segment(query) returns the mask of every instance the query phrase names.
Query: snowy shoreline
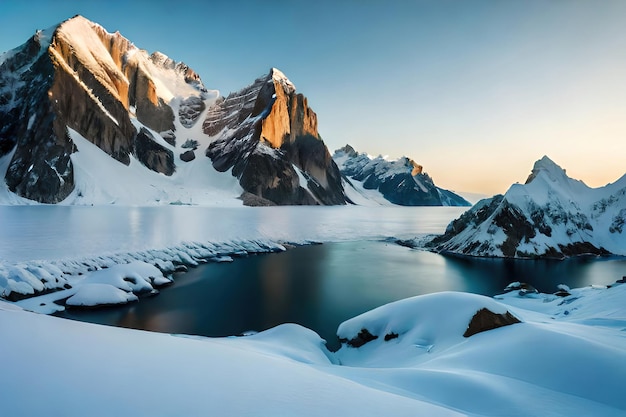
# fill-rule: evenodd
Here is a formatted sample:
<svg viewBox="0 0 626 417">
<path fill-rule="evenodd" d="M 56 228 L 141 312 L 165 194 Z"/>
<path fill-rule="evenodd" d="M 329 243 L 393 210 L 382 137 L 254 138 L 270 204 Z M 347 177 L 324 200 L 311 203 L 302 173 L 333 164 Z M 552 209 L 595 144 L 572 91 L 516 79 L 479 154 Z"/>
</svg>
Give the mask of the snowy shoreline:
<svg viewBox="0 0 626 417">
<path fill-rule="evenodd" d="M 230 262 L 236 257 L 285 251 L 289 247 L 320 243 L 312 241 L 288 242 L 276 242 L 269 240 L 253 240 L 216 243 L 210 242 L 204 243 L 188 242 L 162 249 L 155 249 L 82 258 L 47 261 L 36 260 L 9 265 L 0 262 L 0 289 L 5 300 L 11 301 L 28 310 L 46 314 L 64 310 L 63 300 L 67 300 L 68 305 L 76 307 L 87 307 L 120 305 L 137 300 L 137 296 L 151 292 L 173 283 L 172 274 L 209 262 Z"/>
</svg>

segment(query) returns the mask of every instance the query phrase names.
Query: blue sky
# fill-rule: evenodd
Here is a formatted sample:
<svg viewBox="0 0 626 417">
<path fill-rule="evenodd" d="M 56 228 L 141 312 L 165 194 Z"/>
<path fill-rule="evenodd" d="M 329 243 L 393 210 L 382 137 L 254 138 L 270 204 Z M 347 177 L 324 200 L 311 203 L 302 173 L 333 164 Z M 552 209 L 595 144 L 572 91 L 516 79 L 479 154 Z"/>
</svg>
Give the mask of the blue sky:
<svg viewBox="0 0 626 417">
<path fill-rule="evenodd" d="M 274 66 L 282 70 L 309 99 L 309 104 L 318 115 L 320 133 L 331 150 L 349 143 L 360 151 L 397 157 L 406 154 L 422 164 L 438 185 L 454 190 L 492 194 L 505 191 L 511 183 L 525 180 L 535 160 L 547 154 L 573 176 L 595 187 L 614 181 L 626 171 L 626 1 L 529 0 L 525 1 L 366 1 L 180 1 L 28 1 L 0 0 L 0 52 L 22 44 L 37 29 L 49 27 L 78 13 L 104 26 L 110 32 L 119 31 L 142 49 L 163 52 L 178 61 L 183 61 L 200 74 L 206 86 L 227 93 L 245 86 Z"/>
</svg>

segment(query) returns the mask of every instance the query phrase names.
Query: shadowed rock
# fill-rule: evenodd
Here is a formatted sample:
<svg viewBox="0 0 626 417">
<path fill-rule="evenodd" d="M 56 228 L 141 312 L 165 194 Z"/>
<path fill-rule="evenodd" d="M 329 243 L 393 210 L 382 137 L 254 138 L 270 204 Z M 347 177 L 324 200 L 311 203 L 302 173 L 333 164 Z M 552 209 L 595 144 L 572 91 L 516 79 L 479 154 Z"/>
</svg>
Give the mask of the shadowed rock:
<svg viewBox="0 0 626 417">
<path fill-rule="evenodd" d="M 155 142 L 154 138 L 148 130 L 142 127 L 135 140 L 135 145 L 134 154 L 141 163 L 151 170 L 170 176 L 175 172 L 174 156 L 172 151 Z"/>
<path fill-rule="evenodd" d="M 181 154 L 180 155 L 180 159 L 185 162 L 189 162 L 195 159 L 195 154 L 193 150 L 189 150 Z"/>
<path fill-rule="evenodd" d="M 467 329 L 463 335 L 465 337 L 469 337 L 478 333 L 517 323 L 522 322 L 509 312 L 502 314 L 498 314 L 491 311 L 486 308 L 481 308 L 472 318 Z"/>
<path fill-rule="evenodd" d="M 372 335 L 367 329 L 363 328 L 357 335 L 357 336 L 352 339 L 340 338 L 340 342 L 346 344 L 351 347 L 357 348 L 362 346 L 371 341 L 378 339 L 378 336 Z"/>
</svg>

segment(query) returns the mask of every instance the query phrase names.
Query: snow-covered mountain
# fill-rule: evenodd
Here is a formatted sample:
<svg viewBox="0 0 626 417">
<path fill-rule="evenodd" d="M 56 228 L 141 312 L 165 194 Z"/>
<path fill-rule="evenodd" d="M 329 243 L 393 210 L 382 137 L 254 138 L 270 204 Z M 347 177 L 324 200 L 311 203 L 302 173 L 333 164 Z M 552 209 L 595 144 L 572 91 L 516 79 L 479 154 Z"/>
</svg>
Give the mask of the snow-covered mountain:
<svg viewBox="0 0 626 417">
<path fill-rule="evenodd" d="M 525 184 L 513 184 L 505 194 L 482 200 L 460 217 L 449 224 L 444 234 L 433 239 L 428 245 L 438 251 L 477 256 L 513 257 L 524 258 L 547 257 L 559 258 L 584 254 L 611 254 L 626 255 L 626 174 L 615 182 L 599 188 L 591 188 L 582 182 L 568 177 L 565 171 L 546 156 L 536 162 Z"/>
<path fill-rule="evenodd" d="M 423 167 L 407 157 L 391 160 L 386 159 L 381 156 L 372 157 L 365 153 L 359 153 L 349 144 L 335 151 L 333 157 L 343 175 L 347 178 L 346 191 L 353 200 L 357 202 L 364 198 L 384 204 L 394 204 L 408 206 L 471 206 L 468 201 L 453 192 L 437 187 L 430 176 L 423 171 Z"/>
<path fill-rule="evenodd" d="M 39 31 L 23 45 L 0 56 L 0 176 L 0 203 L 23 203 L 103 204 L 108 203 L 157 204 L 177 202 L 207 204 L 238 204 L 236 198 L 243 196 L 247 204 L 346 204 L 338 171 L 318 134 L 315 114 L 308 108 L 306 100 L 286 77 L 276 69 L 247 88 L 245 98 L 232 95 L 223 100 L 216 90 L 207 90 L 198 75 L 184 63 L 175 61 L 158 52 L 149 54 L 118 33 L 109 33 L 99 25 L 78 15 L 47 30 Z M 203 155 L 213 141 L 208 157 Z"/>
</svg>

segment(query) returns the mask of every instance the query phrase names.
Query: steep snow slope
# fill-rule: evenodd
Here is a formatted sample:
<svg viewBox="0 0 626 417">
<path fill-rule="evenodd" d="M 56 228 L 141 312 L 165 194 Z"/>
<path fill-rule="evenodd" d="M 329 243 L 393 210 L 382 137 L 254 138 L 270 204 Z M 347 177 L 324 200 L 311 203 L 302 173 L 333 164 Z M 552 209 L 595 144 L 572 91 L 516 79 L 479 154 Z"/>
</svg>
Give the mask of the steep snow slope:
<svg viewBox="0 0 626 417">
<path fill-rule="evenodd" d="M 569 178 L 565 171 L 545 156 L 535 163 L 531 174 L 525 184 L 513 184 L 505 194 L 481 201 L 448 226 L 444 235 L 437 237 L 430 242 L 429 246 L 439 251 L 478 256 L 534 257 L 560 257 L 584 254 L 612 254 L 626 255 L 626 175 L 615 182 L 599 188 L 592 189 L 580 181 Z"/>
</svg>

